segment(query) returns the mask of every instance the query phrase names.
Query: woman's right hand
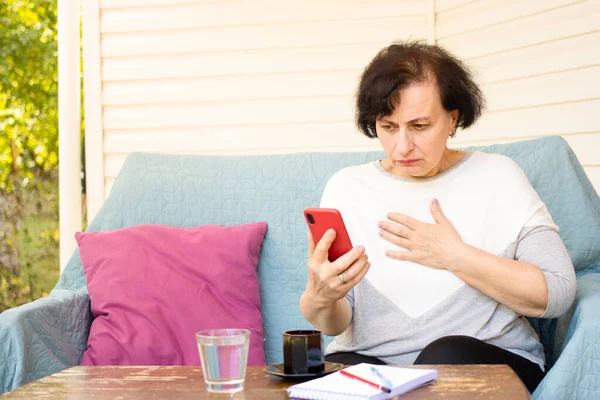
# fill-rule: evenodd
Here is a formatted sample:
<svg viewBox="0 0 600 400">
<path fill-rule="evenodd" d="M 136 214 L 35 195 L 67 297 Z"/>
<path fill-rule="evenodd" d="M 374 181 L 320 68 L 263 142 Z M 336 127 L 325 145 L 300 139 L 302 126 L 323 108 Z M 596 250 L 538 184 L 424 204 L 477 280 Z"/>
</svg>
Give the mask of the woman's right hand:
<svg viewBox="0 0 600 400">
<path fill-rule="evenodd" d="M 351 288 L 355 286 L 365 275 L 369 271 L 370 266 L 364 247 L 360 246 L 354 248 L 333 262 L 329 262 L 328 257 L 328 251 L 336 236 L 335 230 L 329 229 L 323 236 L 316 247 L 310 231 L 307 232 L 308 240 L 308 269 L 309 271 L 306 292 L 311 296 L 312 300 L 322 304 L 328 304 L 333 303 L 340 299 L 344 298 Z"/>
</svg>

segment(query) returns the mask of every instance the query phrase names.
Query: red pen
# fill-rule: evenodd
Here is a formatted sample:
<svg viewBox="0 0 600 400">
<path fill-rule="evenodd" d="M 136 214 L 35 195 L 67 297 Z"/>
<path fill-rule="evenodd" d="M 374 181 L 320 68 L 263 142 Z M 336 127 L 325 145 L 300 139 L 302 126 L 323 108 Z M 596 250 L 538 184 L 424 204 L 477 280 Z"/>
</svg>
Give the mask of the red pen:
<svg viewBox="0 0 600 400">
<path fill-rule="evenodd" d="M 342 375 L 362 382 L 380 390 L 384 392 L 389 393 L 391 392 L 391 389 L 387 387 L 378 384 L 361 377 L 355 375 L 342 369 L 340 372 Z"/>
</svg>

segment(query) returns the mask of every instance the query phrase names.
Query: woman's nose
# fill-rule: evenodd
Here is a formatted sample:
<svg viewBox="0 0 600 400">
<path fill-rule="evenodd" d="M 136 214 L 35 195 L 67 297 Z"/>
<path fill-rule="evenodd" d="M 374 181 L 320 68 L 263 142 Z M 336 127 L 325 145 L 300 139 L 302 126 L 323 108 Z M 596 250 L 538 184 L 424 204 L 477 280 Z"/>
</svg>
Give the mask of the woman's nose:
<svg viewBox="0 0 600 400">
<path fill-rule="evenodd" d="M 395 148 L 395 153 L 399 155 L 404 156 L 410 153 L 414 147 L 413 139 L 411 134 L 400 128 L 399 134 L 395 137 L 397 137 Z"/>
</svg>

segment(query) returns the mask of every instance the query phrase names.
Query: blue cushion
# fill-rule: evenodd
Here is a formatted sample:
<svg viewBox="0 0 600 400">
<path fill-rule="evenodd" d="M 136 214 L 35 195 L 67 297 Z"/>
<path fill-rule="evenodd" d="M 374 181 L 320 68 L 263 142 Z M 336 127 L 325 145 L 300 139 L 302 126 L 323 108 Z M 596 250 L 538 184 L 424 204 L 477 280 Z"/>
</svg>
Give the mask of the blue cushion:
<svg viewBox="0 0 600 400">
<path fill-rule="evenodd" d="M 318 205 L 323 188 L 330 176 L 343 167 L 364 163 L 383 157 L 381 152 L 359 152 L 355 153 L 318 153 L 248 156 L 228 156 L 167 155 L 131 153 L 115 182 L 110 196 L 87 230 L 102 231 L 146 223 L 166 224 L 176 226 L 193 226 L 205 224 L 233 225 L 258 221 L 268 221 L 268 229 L 262 248 L 258 271 L 261 285 L 262 310 L 264 319 L 266 359 L 268 363 L 282 362 L 281 335 L 283 330 L 310 327 L 299 312 L 298 300 L 306 284 L 306 229 L 302 211 L 305 207 Z M 566 142 L 560 136 L 529 141 L 475 148 L 482 151 L 507 154 L 522 167 L 561 228 L 561 234 L 579 274 L 600 270 L 600 200 Z M 86 286 L 79 256 L 76 251 L 61 277 L 58 288 L 80 288 Z M 552 336 L 554 328 L 549 328 L 547 335 Z"/>
</svg>

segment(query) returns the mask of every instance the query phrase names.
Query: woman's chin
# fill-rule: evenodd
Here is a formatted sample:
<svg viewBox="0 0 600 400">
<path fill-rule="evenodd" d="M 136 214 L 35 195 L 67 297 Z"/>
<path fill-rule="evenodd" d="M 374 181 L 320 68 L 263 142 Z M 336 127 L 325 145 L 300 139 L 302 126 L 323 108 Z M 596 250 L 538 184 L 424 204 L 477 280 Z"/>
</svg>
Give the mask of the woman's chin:
<svg viewBox="0 0 600 400">
<path fill-rule="evenodd" d="M 405 167 L 401 168 L 394 168 L 392 174 L 402 177 L 407 178 L 423 178 L 426 173 L 420 170 L 415 168 L 410 168 Z"/>
</svg>

